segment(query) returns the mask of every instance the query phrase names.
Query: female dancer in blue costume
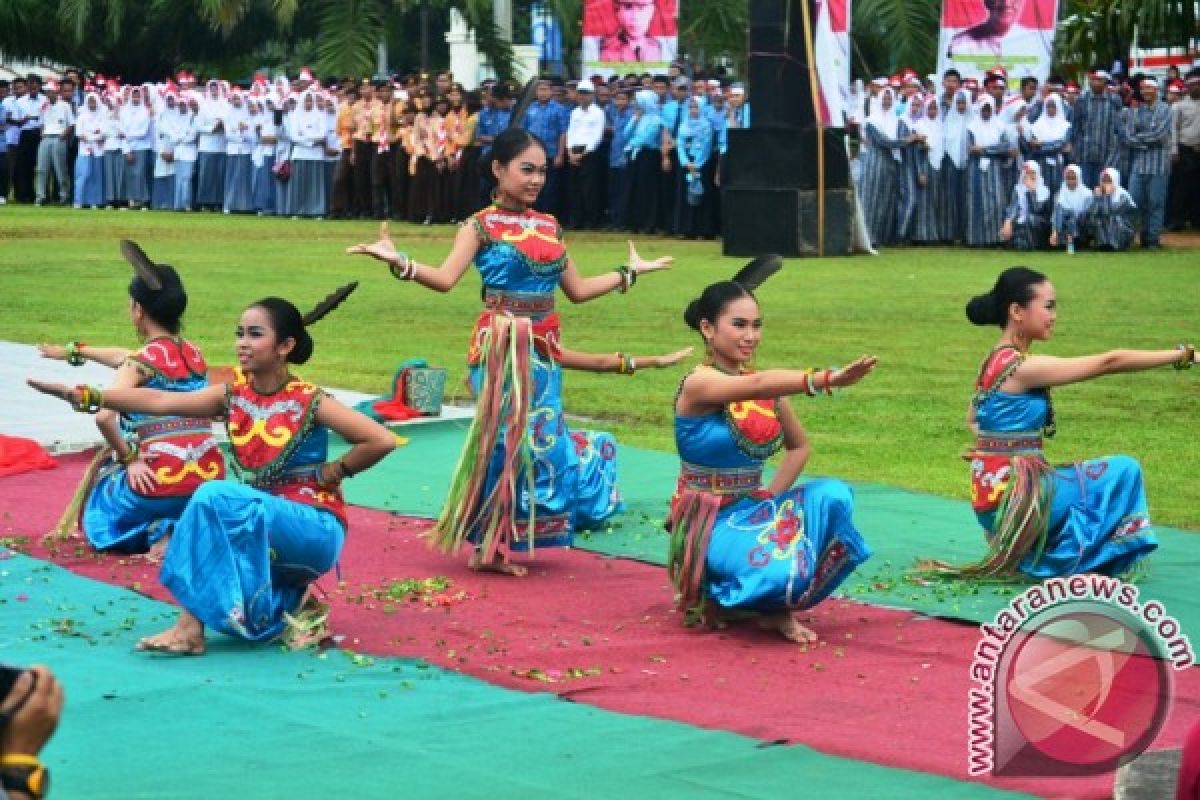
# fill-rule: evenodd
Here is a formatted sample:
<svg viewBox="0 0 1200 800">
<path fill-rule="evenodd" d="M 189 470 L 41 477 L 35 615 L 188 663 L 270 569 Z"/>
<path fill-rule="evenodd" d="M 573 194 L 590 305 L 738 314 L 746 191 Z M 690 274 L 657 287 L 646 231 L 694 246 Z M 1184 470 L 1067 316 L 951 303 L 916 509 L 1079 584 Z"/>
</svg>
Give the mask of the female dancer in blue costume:
<svg viewBox="0 0 1200 800">
<path fill-rule="evenodd" d="M 753 264 L 733 279 L 711 285 L 685 310 L 684 321 L 703 336 L 710 360 L 683 378 L 675 404 L 675 437 L 682 465 L 667 524 L 671 534 L 669 572 L 676 586 L 678 606 L 691 620 L 702 614 L 711 625 L 738 612 L 757 613 L 759 624 L 799 643 L 814 642 L 818 636 L 794 617 L 792 611 L 813 607 L 837 587 L 871 552 L 852 522 L 853 501 L 850 488 L 836 479 L 819 479 L 794 487 L 811 453 L 811 443 L 786 398 L 801 393 L 812 395 L 854 385 L 873 369 L 877 359 L 865 356 L 843 368 L 816 373 L 800 370 L 751 371 L 748 367 L 762 336 L 762 318 L 752 290 L 762 281 Z M 761 482 L 765 461 L 782 448 L 785 454 L 775 475 L 764 488 Z"/>
<path fill-rule="evenodd" d="M 476 214 L 458 230 L 452 250 L 440 267 L 422 266 L 396 250 L 384 224 L 379 242 L 351 247 L 347 252 L 366 254 L 388 263 L 394 276 L 444 293 L 455 287 L 473 261 L 483 279 L 484 309 L 476 323 L 468 354 L 471 381 L 479 403 L 453 479 L 446 505 L 432 532 L 433 544 L 449 554 L 457 551 L 465 540 L 475 545 L 470 568 L 522 575 L 526 568 L 509 562 L 511 554 L 541 546 L 569 546 L 576 527 L 597 524 L 613 511 L 609 498 L 584 491 L 586 487 L 610 485 L 615 479 L 597 480 L 587 469 L 613 469 L 613 460 L 591 459 L 581 466 L 562 412 L 559 323 L 553 292 L 560 287 L 571 302 L 582 302 L 630 288 L 641 273 L 668 268 L 672 258 L 643 261 L 630 242 L 629 264 L 605 275 L 583 278 L 565 250 L 561 228 L 553 217 L 532 209 L 546 180 L 546 156 L 541 142 L 521 128 L 509 128 L 497 137 L 492 147 L 490 168 L 497 182 L 496 203 Z"/>
<path fill-rule="evenodd" d="M 1140 371 L 1172 365 L 1182 370 L 1195 361 L 1195 349 L 1187 345 L 1160 351 L 1117 350 L 1095 355 L 1063 358 L 1030 354 L 1031 343 L 1051 339 L 1057 315 L 1055 288 L 1043 274 L 1027 268 L 1015 267 L 1002 272 L 991 291 L 970 300 L 965 311 L 972 324 L 1001 326 L 1001 338 L 982 363 L 967 421 L 977 438 L 970 459 L 973 506 L 988 538 L 989 552 L 979 563 L 956 569 L 936 562 L 932 565 L 941 573 L 974 577 L 1010 577 L 1018 572 L 1036 580 L 1079 573 L 1124 574 L 1158 546 L 1149 521 L 1140 465 L 1131 457 L 1119 455 L 1052 467 L 1044 457 L 1043 439 L 1055 433 L 1054 415 L 1048 389 L 1115 373 Z"/>
<path fill-rule="evenodd" d="M 395 438 L 386 428 L 338 403 L 319 388 L 292 375 L 289 365 L 306 363 L 315 347 L 306 328 L 338 305 L 354 285 L 336 292 L 305 317 L 288 301 L 269 297 L 246 308 L 238 324 L 236 347 L 241 376 L 233 385 L 214 385 L 190 393 L 166 392 L 143 388 L 102 390 L 28 381 L 37 390 L 64 399 L 83 412 L 109 408 L 123 412 L 208 418 L 224 417 L 236 468 L 246 482 L 208 481 L 199 488 L 178 521 L 165 554 L 160 579 L 184 608 L 174 628 L 139 641 L 138 649 L 193 655 L 205 652 L 205 626 L 250 641 L 268 641 L 283 634 L 289 613 L 297 613 L 309 585 L 336 564 L 345 539 L 347 522 L 339 482 L 377 463 L 394 448 Z M 339 461 L 327 461 L 328 429 L 335 431 L 354 445 Z"/>
<path fill-rule="evenodd" d="M 225 463 L 212 432 L 211 420 L 179 416 L 123 415 L 107 410 L 97 414 L 96 424 L 108 445 L 97 456 L 80 489 L 79 521 L 86 538 L 96 550 L 146 554 L 171 528 L 203 481 L 224 478 Z M 43 356 L 64 359 L 76 366 L 89 359 L 117 368 L 110 389 L 142 387 L 170 392 L 188 392 L 207 387 L 207 366 L 198 348 L 178 335 L 188 299 L 179 276 L 172 266 L 153 264 L 135 243 L 123 240 L 121 249 L 136 271 L 129 287 L 130 315 L 137 334 L 145 343 L 138 352 L 117 348 L 96 348 L 74 341 L 63 347 L 41 345 Z M 65 533 L 75 522 L 73 508 L 58 533 Z"/>
</svg>

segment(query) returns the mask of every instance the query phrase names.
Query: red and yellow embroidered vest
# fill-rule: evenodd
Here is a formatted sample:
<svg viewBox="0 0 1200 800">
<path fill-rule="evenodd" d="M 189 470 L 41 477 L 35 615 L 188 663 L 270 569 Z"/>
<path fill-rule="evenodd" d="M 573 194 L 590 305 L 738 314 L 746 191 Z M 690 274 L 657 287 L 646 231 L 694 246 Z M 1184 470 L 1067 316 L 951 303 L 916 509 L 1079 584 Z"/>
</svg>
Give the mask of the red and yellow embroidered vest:
<svg viewBox="0 0 1200 800">
<path fill-rule="evenodd" d="M 327 430 L 314 422 L 322 394 L 319 387 L 292 377 L 280 390 L 269 394 L 258 394 L 248 382 L 242 381 L 226 385 L 226 426 L 233 453 L 235 468 L 246 483 L 280 497 L 330 511 L 346 525 L 345 505 L 340 488 L 325 486 L 318 481 L 318 470 L 327 458 Z"/>
<path fill-rule="evenodd" d="M 180 417 L 154 417 L 143 415 L 127 415 L 126 424 L 134 433 L 141 456 L 146 459 L 155 476 L 155 488 L 146 496 L 155 497 L 191 496 L 204 481 L 224 478 L 225 462 L 213 433 L 211 420 Z M 177 338 L 163 337 L 151 341 L 129 359 L 148 380 L 142 386 L 146 388 L 182 392 L 198 390 L 207 386 L 207 366 L 200 352 L 191 342 Z"/>
</svg>

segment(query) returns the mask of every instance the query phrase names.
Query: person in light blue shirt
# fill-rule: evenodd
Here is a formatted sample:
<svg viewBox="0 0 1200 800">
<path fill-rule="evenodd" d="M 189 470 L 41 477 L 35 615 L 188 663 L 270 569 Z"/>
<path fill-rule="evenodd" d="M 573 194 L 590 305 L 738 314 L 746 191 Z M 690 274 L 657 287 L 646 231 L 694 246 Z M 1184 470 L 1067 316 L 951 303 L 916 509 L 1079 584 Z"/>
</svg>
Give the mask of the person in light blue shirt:
<svg viewBox="0 0 1200 800">
<path fill-rule="evenodd" d="M 660 204 L 660 187 L 662 183 L 662 161 L 663 121 L 659 109 L 659 101 L 654 91 L 642 89 L 635 93 L 633 114 L 625 128 L 626 139 L 624 149 L 628 160 L 629 178 L 629 189 L 627 194 L 626 217 L 629 228 L 635 232 L 652 232 L 657 228 Z"/>
<path fill-rule="evenodd" d="M 561 192 L 561 175 L 565 161 L 565 136 L 568 124 L 568 117 L 563 107 L 552 99 L 552 88 L 549 80 L 539 80 L 536 87 L 536 100 L 526 110 L 522 123 L 524 128 L 539 139 L 544 146 L 548 164 L 546 181 L 535 205 L 536 210 L 557 216 L 559 212 Z"/>
<path fill-rule="evenodd" d="M 746 100 L 745 86 L 738 84 L 733 84 L 730 89 L 727 113 L 729 127 L 738 128 L 749 128 L 751 124 L 751 110 L 750 105 Z"/>
<path fill-rule="evenodd" d="M 612 131 L 608 162 L 608 200 L 609 222 L 613 228 L 621 229 L 627 226 L 626 209 L 631 173 L 631 162 L 626 149 L 629 132 L 629 124 L 634 114 L 631 104 L 631 93 L 627 91 L 616 92 L 606 112 L 608 124 Z"/>
<path fill-rule="evenodd" d="M 479 148 L 480 179 L 479 190 L 479 200 L 482 207 L 490 204 L 492 191 L 495 185 L 495 180 L 487 166 L 489 162 L 491 149 L 496 136 L 509 127 L 512 114 L 512 98 L 508 86 L 503 83 L 497 83 L 492 87 L 486 107 L 480 112 L 475 133 L 475 142 Z"/>
</svg>

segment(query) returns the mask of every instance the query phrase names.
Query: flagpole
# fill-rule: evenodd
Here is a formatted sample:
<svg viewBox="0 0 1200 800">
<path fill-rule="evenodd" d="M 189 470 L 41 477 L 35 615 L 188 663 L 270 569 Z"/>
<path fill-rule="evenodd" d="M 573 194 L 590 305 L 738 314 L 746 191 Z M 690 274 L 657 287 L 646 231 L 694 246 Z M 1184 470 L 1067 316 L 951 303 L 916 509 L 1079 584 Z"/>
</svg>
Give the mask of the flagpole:
<svg viewBox="0 0 1200 800">
<path fill-rule="evenodd" d="M 817 160 L 818 164 L 817 187 L 817 253 L 820 258 L 824 255 L 825 223 L 825 205 L 824 190 L 825 180 L 823 118 L 820 101 L 819 80 L 814 55 L 814 38 L 809 4 L 809 0 L 798 0 L 802 5 L 802 15 L 804 30 L 806 58 L 808 63 L 810 87 L 817 130 Z"/>
</svg>

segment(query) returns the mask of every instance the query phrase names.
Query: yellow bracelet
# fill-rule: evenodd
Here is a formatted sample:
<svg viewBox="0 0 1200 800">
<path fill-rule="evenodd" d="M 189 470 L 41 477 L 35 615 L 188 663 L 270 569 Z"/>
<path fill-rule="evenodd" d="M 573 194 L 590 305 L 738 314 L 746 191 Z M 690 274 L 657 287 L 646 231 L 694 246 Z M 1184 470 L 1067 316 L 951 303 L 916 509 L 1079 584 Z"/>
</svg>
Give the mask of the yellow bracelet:
<svg viewBox="0 0 1200 800">
<path fill-rule="evenodd" d="M 24 754 L 6 754 L 0 757 L 0 768 L 9 767 L 31 767 L 38 768 L 43 766 L 37 756 Z"/>
</svg>

